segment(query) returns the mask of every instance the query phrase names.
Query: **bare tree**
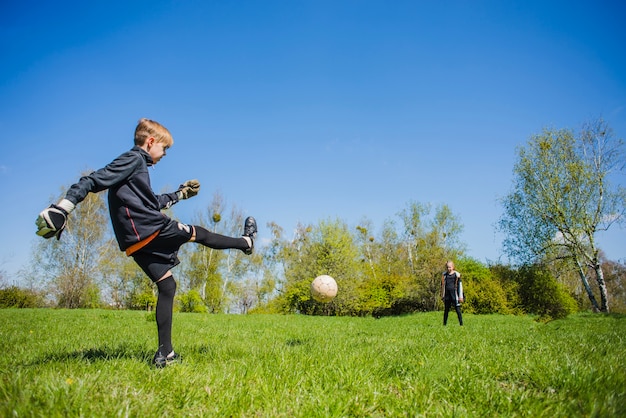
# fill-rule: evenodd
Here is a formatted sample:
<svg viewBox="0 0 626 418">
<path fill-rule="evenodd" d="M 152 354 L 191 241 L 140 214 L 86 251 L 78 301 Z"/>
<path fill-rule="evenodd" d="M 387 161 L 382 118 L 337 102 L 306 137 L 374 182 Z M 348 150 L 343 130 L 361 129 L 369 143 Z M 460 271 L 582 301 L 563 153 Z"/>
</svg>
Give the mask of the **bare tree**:
<svg viewBox="0 0 626 418">
<path fill-rule="evenodd" d="M 35 246 L 32 259 L 34 271 L 45 278 L 55 296 L 58 306 L 68 308 L 90 307 L 98 305 L 100 301 L 99 288 L 96 279 L 100 272 L 100 266 L 105 254 L 108 241 L 106 237 L 108 216 L 103 194 L 89 194 L 76 208 L 69 217 L 67 226 L 59 239 L 40 240 Z"/>
</svg>

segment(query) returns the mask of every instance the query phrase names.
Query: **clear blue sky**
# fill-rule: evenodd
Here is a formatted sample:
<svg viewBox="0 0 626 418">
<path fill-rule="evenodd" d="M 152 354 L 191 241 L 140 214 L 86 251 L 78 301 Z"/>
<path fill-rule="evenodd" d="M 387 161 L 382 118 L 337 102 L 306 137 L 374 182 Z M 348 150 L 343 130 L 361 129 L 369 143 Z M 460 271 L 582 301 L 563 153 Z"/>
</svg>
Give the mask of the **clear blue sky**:
<svg viewBox="0 0 626 418">
<path fill-rule="evenodd" d="M 502 211 L 497 200 L 510 190 L 515 149 L 545 127 L 577 129 L 587 120 L 603 116 L 619 137 L 626 138 L 626 7 L 622 1 L 238 1 L 83 1 L 51 2 L 6 0 L 0 4 L 0 196 L 0 269 L 12 276 L 27 262 L 35 237 L 35 217 L 63 187 L 74 183 L 83 170 L 100 168 L 131 147 L 134 126 L 141 116 L 158 120 L 172 131 L 176 144 L 151 173 L 156 192 L 195 177 L 203 183 L 200 196 L 176 206 L 177 217 L 187 222 L 210 202 L 215 191 L 259 221 L 262 237 L 269 220 L 290 231 L 298 224 L 338 218 L 355 227 L 366 216 L 377 229 L 413 201 L 436 205 L 447 203 L 465 226 L 462 238 L 473 257 L 483 261 L 501 258 L 501 238 L 493 229 Z M 616 228 L 599 239 L 610 259 L 626 259 L 626 230 Z"/>
</svg>

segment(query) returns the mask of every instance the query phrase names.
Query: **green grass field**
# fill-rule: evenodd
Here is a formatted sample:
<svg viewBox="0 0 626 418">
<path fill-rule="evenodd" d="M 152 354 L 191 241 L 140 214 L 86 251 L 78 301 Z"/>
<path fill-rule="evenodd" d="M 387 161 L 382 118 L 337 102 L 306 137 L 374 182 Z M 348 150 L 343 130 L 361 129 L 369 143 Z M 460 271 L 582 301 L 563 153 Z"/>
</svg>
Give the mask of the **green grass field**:
<svg viewBox="0 0 626 418">
<path fill-rule="evenodd" d="M 447 328 L 441 325 L 442 313 L 427 313 L 395 318 L 365 318 L 258 315 L 228 315 L 174 314 L 174 348 L 184 356 L 183 363 L 160 370 L 149 367 L 156 345 L 156 324 L 148 313 L 133 311 L 79 310 L 26 310 L 0 309 L 0 333 L 4 351 L 0 361 L 0 416 L 91 417 L 195 416 L 272 417 L 321 417 L 450 416 L 559 417 L 586 416 L 611 417 L 626 416 L 626 316 L 582 314 L 545 324 L 536 322 L 530 317 L 465 315 L 465 327 L 459 327 L 453 314 Z"/>
</svg>

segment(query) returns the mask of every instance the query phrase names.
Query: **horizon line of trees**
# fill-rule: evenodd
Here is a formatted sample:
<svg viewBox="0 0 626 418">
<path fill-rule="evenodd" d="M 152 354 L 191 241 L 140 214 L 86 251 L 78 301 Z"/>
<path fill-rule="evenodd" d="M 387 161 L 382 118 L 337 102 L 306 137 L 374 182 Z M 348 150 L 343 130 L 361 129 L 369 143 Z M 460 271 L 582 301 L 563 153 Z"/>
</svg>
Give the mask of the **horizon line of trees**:
<svg viewBox="0 0 626 418">
<path fill-rule="evenodd" d="M 626 312 L 626 264 L 605 259 L 595 240 L 596 233 L 624 221 L 626 190 L 610 183 L 611 175 L 624 169 L 623 141 L 615 139 L 608 125 L 601 120 L 585 124 L 578 135 L 570 130 L 546 129 L 519 148 L 512 190 L 501 202 L 505 211 L 497 227 L 505 233 L 504 250 L 511 260 L 509 264 L 480 262 L 467 256 L 460 235 L 464 226 L 448 205 L 433 206 L 411 200 L 395 218 L 385 221 L 378 232 L 367 218 L 354 227 L 339 219 L 320 220 L 317 224 L 298 225 L 293 238 L 287 238 L 282 227 L 274 222 L 268 223 L 269 244 L 258 245 L 252 257 L 236 251 L 220 251 L 189 243 L 180 250 L 178 309 L 185 312 L 290 313 L 325 315 L 382 316 L 441 309 L 440 280 L 446 260 L 454 260 L 463 280 L 467 298 L 463 308 L 467 313 L 536 314 L 543 318 L 560 318 L 578 310 L 610 311 Z M 0 306 L 53 306 L 67 308 L 111 307 L 121 309 L 151 309 L 156 301 L 156 289 L 137 266 L 118 249 L 111 232 L 103 193 L 90 195 L 74 210 L 61 240 L 41 240 L 34 245 L 31 265 L 21 273 L 26 287 L 4 285 L 0 292 Z M 222 195 L 216 192 L 210 205 L 191 222 L 226 235 L 238 235 L 243 216 L 238 207 L 227 205 Z M 339 295 L 331 302 L 323 305 L 310 298 L 309 283 L 320 274 L 330 274 L 339 284 Z"/>
<path fill-rule="evenodd" d="M 564 259 L 557 263 L 538 263 L 515 266 L 500 263 L 486 264 L 465 255 L 461 242 L 445 247 L 443 237 L 449 242 L 455 242 L 454 232 L 445 233 L 440 229 L 447 222 L 437 223 L 449 209 L 444 204 L 429 217 L 429 206 L 413 202 L 401 213 L 402 225 L 400 233 L 395 222 L 389 220 L 377 235 L 370 233 L 371 225 L 364 221 L 352 229 L 342 220 L 324 220 L 315 225 L 300 225 L 294 239 L 285 239 L 281 227 L 273 223 L 268 225 L 274 239 L 251 257 L 232 251 L 211 250 L 198 245 L 188 245 L 180 267 L 177 309 L 184 312 L 230 313 L 297 313 L 315 315 L 383 316 L 440 310 L 440 280 L 446 259 L 454 260 L 464 282 L 465 295 L 464 312 L 479 314 L 533 314 L 545 319 L 560 318 L 577 311 L 593 309 L 574 269 Z M 156 302 L 155 288 L 131 260 L 123 256 L 113 260 L 109 251 L 102 251 L 94 269 L 84 275 L 85 268 L 66 266 L 62 271 L 71 271 L 66 275 L 51 274 L 36 287 L 5 286 L 0 289 L 0 307 L 35 307 L 136 309 L 151 310 Z M 626 313 L 626 264 L 604 259 L 605 277 L 615 312 Z M 309 288 L 311 280 L 319 274 L 329 274 L 337 280 L 340 292 L 330 304 L 318 303 L 311 298 Z M 452 216 L 447 224 L 461 232 L 461 225 Z M 118 252 L 115 243 L 108 239 L 102 246 Z M 54 247 L 53 241 L 41 241 Z"/>
</svg>

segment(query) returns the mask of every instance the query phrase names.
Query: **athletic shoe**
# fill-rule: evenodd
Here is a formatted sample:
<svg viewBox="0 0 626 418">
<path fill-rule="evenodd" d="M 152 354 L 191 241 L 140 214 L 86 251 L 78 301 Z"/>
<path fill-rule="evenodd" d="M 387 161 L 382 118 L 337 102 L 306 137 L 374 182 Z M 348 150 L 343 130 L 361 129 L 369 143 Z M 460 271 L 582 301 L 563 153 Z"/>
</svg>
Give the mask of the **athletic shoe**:
<svg viewBox="0 0 626 418">
<path fill-rule="evenodd" d="M 173 352 L 166 356 L 159 351 L 157 351 L 153 359 L 153 363 L 156 368 L 163 368 L 170 365 L 182 362 L 182 358 L 177 353 Z"/>
<path fill-rule="evenodd" d="M 256 221 L 254 217 L 249 216 L 245 219 L 244 226 L 244 230 L 243 237 L 249 237 L 251 241 L 251 246 L 247 249 L 243 252 L 248 255 L 252 254 L 254 246 L 254 240 L 257 234 L 257 225 Z"/>
</svg>

